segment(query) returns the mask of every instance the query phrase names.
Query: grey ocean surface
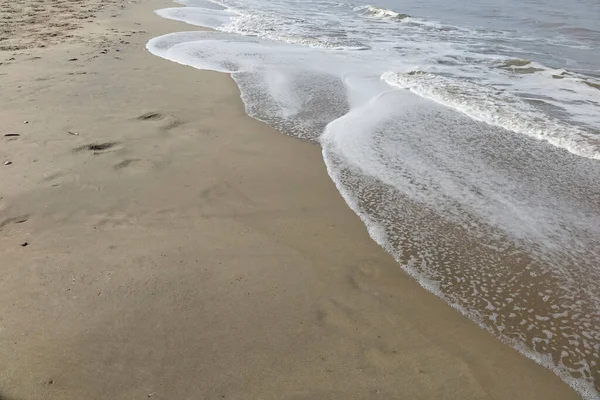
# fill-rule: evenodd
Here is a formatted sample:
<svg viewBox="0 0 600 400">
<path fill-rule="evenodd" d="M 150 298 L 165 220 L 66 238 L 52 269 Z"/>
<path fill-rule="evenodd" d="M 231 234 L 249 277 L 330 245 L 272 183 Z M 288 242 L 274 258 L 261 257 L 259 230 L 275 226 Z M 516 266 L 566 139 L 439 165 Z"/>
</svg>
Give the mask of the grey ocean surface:
<svg viewBox="0 0 600 400">
<path fill-rule="evenodd" d="M 190 30 L 153 38 L 147 48 L 157 56 L 197 68 L 229 73 L 237 83 L 248 114 L 287 134 L 320 144 L 329 174 L 347 203 L 363 221 L 372 238 L 396 258 L 400 266 L 426 288 L 508 344 L 556 373 L 588 400 L 600 398 L 600 190 L 600 4 L 597 0 L 477 1 L 320 0 L 180 0 L 174 7 L 156 11 L 163 17 L 214 29 L 208 32 Z"/>
<path fill-rule="evenodd" d="M 515 48 L 525 53 L 535 54 L 537 61 L 554 68 L 566 68 L 588 72 L 596 77 L 600 69 L 600 2 L 593 0 L 578 0 L 570 2 L 551 0 L 455 1 L 432 0 L 420 1 L 379 0 L 371 3 L 383 8 L 394 9 L 455 25 L 467 28 L 493 30 L 516 34 Z"/>
</svg>

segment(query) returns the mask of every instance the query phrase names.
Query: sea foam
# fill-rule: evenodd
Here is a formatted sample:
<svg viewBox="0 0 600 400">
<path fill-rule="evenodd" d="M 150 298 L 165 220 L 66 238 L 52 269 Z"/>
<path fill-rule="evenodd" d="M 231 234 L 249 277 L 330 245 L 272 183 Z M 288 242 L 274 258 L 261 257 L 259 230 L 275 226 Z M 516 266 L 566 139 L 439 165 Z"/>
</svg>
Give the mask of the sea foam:
<svg viewBox="0 0 600 400">
<path fill-rule="evenodd" d="M 417 94 L 459 111 L 477 120 L 546 141 L 554 146 L 562 148 L 580 156 L 596 159 L 600 159 L 600 141 L 597 135 L 590 134 L 575 126 L 568 125 L 552 117 L 540 112 L 520 98 L 507 92 L 454 79 L 420 71 L 414 71 L 407 73 L 386 72 L 382 76 L 383 80 L 393 86 L 408 89 Z"/>
</svg>

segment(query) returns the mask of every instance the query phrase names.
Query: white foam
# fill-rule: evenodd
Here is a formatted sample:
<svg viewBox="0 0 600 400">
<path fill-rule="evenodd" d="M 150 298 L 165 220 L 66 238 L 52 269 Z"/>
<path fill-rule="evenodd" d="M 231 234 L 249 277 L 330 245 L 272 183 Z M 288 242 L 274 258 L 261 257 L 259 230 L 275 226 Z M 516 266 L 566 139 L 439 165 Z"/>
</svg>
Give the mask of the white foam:
<svg viewBox="0 0 600 400">
<path fill-rule="evenodd" d="M 152 39 L 147 46 L 152 53 L 176 62 L 198 68 L 233 74 L 234 78 L 240 87 L 247 113 L 282 130 L 310 140 L 316 140 L 326 124 L 345 113 L 348 107 L 343 84 L 339 76 L 350 60 L 343 57 L 330 57 L 320 49 L 292 46 L 288 44 L 268 41 L 262 39 L 217 32 L 183 32 Z"/>
<path fill-rule="evenodd" d="M 365 225 L 372 239 L 393 256 L 407 273 L 411 276 L 425 289 L 441 298 L 464 315 L 475 322 L 483 329 L 498 337 L 504 342 L 514 348 L 528 358 L 549 369 L 580 394 L 585 399 L 592 400 L 600 398 L 592 383 L 583 379 L 574 378 L 571 374 L 572 370 L 564 365 L 561 360 L 557 365 L 550 356 L 532 350 L 525 345 L 525 337 L 521 335 L 521 340 L 517 340 L 518 332 L 514 332 L 509 336 L 493 329 L 484 322 L 484 316 L 475 310 L 461 305 L 457 300 L 440 289 L 439 284 L 422 271 L 427 270 L 426 266 L 420 269 L 415 268 L 414 263 L 403 263 L 402 254 L 396 247 L 392 247 L 383 222 L 374 219 L 359 205 L 360 201 L 351 184 L 352 178 L 348 183 L 348 174 L 345 170 L 344 161 L 339 157 L 335 142 L 336 136 L 330 129 L 328 133 L 322 138 L 323 150 L 323 156 L 330 176 L 344 199 L 349 206 L 361 219 Z M 563 351 L 562 358 L 570 356 L 569 352 Z M 475 288 L 473 292 L 477 298 L 480 294 Z M 596 361 L 590 361 L 592 366 L 596 365 Z M 512 314 L 508 317 L 513 317 L 517 314 Z"/>
<path fill-rule="evenodd" d="M 371 5 L 364 6 L 359 6 L 354 8 L 354 11 L 358 11 L 370 17 L 377 18 L 386 18 L 390 19 L 401 20 L 409 17 L 409 15 L 396 12 L 392 10 L 379 8 Z"/>
<path fill-rule="evenodd" d="M 217 1 L 205 0 L 174 0 L 175 3 L 190 7 L 194 7 L 212 10 L 225 10 L 229 8 Z"/>
<path fill-rule="evenodd" d="M 157 10 L 156 14 L 162 17 L 187 23 L 193 25 L 215 29 L 223 26 L 231 22 L 233 17 L 237 14 L 230 11 L 224 10 L 219 10 L 196 7 L 178 7 L 174 8 L 170 8 Z"/>
<path fill-rule="evenodd" d="M 585 217 L 578 215 L 572 200 L 552 198 L 557 194 L 546 191 L 546 182 L 555 173 L 550 166 L 557 159 L 535 159 L 528 171 L 517 165 L 512 173 L 509 165 L 494 165 L 482 154 L 463 148 L 467 144 L 485 140 L 485 132 L 478 123 L 454 117 L 450 111 L 428 107 L 424 100 L 415 100 L 410 94 L 384 92 L 328 125 L 321 141 L 328 171 L 349 206 L 361 217 L 373 239 L 396 258 L 407 272 L 417 279 L 423 287 L 441 297 L 464 314 L 530 358 L 552 370 L 586 398 L 595 400 L 598 396 L 589 380 L 573 378 L 570 374 L 574 369 L 561 363 L 555 364 L 550 356 L 525 346 L 526 336 L 520 342 L 514 338 L 519 334 L 498 320 L 498 310 L 512 306 L 515 311 L 523 310 L 524 293 L 514 296 L 515 287 L 502 287 L 504 279 L 493 279 L 496 270 L 505 267 L 489 260 L 476 265 L 466 275 L 473 286 L 474 299 L 484 300 L 488 306 L 484 311 L 469 306 L 469 301 L 444 289 L 436 264 L 444 252 L 454 251 L 434 240 L 436 226 L 429 220 L 411 216 L 412 210 L 393 208 L 407 197 L 458 222 L 479 241 L 487 241 L 492 237 L 478 230 L 485 227 L 473 222 L 481 220 L 511 232 L 509 237 L 498 237 L 497 243 L 510 246 L 511 238 L 548 244 L 547 251 L 571 252 L 574 257 L 591 244 L 571 242 L 568 235 L 582 235 L 593 239 L 600 234 L 594 226 L 600 222 L 597 217 L 585 228 Z M 565 276 L 566 292 L 576 293 L 586 285 L 576 276 L 591 276 L 594 263 L 589 260 L 578 266 L 554 264 L 556 269 L 544 271 L 544 276 Z M 440 248 L 441 255 L 407 263 L 400 249 L 391 244 L 398 240 L 411 242 L 422 250 Z M 531 331 L 535 329 L 545 333 L 543 340 L 549 343 L 556 335 L 547 333 L 558 321 L 552 315 L 533 315 L 522 322 Z M 556 315 L 566 316 L 568 307 L 573 305 L 563 298 L 548 298 L 544 292 L 539 297 L 555 303 L 552 309 L 566 310 Z M 508 138 L 498 141 L 498 151 L 513 151 L 523 144 Z M 399 226 L 387 226 L 388 221 L 398 217 L 406 223 L 406 229 L 399 231 Z M 526 183 L 516 177 L 514 173 L 527 173 L 532 179 Z M 579 372 L 590 370 L 588 357 L 578 368 Z M 588 305 L 599 304 L 596 294 L 584 301 Z M 364 203 L 372 193 L 378 193 L 376 198 L 366 208 Z M 494 296 L 504 293 L 510 293 L 510 301 L 500 300 Z M 537 196 L 530 193 L 520 200 L 525 184 Z M 444 273 L 453 276 L 458 268 L 454 265 Z M 541 338 L 532 338 L 531 344 L 539 343 Z M 465 275 L 452 281 L 465 282 Z M 571 351 L 567 354 L 578 359 L 578 354 Z M 506 254 L 506 250 L 498 248 L 498 254 Z"/>
<path fill-rule="evenodd" d="M 517 97 L 503 91 L 420 71 L 408 73 L 385 72 L 381 78 L 392 86 L 408 89 L 417 94 L 459 111 L 477 120 L 496 126 L 533 137 L 569 151 L 580 156 L 596 159 L 600 159 L 600 144 L 597 137 L 584 131 L 577 127 L 567 125 L 538 111 Z"/>
</svg>

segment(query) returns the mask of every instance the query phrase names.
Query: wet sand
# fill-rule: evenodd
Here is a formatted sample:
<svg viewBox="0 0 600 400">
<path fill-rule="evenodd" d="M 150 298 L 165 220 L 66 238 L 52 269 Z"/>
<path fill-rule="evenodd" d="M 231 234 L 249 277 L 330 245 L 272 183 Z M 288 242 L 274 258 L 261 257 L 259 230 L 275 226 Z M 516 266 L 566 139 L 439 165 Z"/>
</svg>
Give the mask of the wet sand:
<svg viewBox="0 0 600 400">
<path fill-rule="evenodd" d="M 578 396 L 555 376 L 486 333 L 404 274 L 394 260 L 370 239 L 361 221 L 346 205 L 326 173 L 319 147 L 281 134 L 246 116 L 236 86 L 227 75 L 199 71 L 154 57 L 143 48 L 150 37 L 191 27 L 156 17 L 152 10 L 171 4 L 165 0 L 109 4 L 98 12 L 96 1 L 77 3 L 97 16 L 73 30 L 77 40 L 65 37 L 42 48 L 26 40 L 37 32 L 11 33 L 11 50 L 0 51 L 1 120 L 0 135 L 0 398 L 13 399 L 378 399 L 570 399 Z M 58 23 L 75 23 L 71 16 Z"/>
</svg>

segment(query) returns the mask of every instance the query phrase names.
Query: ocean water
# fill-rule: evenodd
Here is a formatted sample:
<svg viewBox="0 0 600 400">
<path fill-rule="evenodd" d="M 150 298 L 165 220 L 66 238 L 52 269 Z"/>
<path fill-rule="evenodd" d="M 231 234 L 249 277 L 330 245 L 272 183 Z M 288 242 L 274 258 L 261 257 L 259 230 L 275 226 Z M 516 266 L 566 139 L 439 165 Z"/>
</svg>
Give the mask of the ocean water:
<svg viewBox="0 0 600 400">
<path fill-rule="evenodd" d="M 567 5 L 557 0 L 458 1 L 352 0 L 343 1 L 321 0 L 179 0 L 176 6 L 156 11 L 161 16 L 213 30 L 178 32 L 152 39 L 147 47 L 155 55 L 196 68 L 229 73 L 238 85 L 248 114 L 275 127 L 283 133 L 320 144 L 329 174 L 350 207 L 360 216 L 373 239 L 396 258 L 400 266 L 426 288 L 505 342 L 556 373 L 588 400 L 600 398 L 600 173 L 600 3 L 596 0 L 575 0 Z"/>
</svg>

